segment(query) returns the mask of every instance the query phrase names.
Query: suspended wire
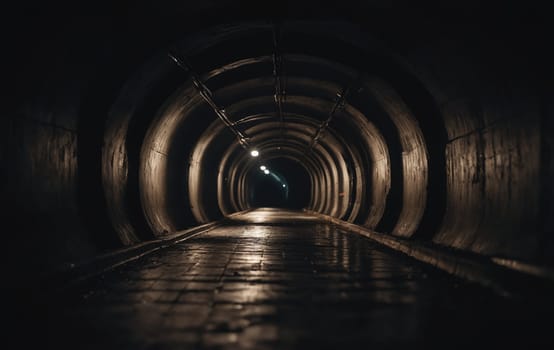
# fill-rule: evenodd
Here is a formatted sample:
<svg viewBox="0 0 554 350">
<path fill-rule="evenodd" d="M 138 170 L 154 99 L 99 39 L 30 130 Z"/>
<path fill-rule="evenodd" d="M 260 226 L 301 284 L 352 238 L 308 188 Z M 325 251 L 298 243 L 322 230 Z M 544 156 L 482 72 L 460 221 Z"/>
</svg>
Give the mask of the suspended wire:
<svg viewBox="0 0 554 350">
<path fill-rule="evenodd" d="M 275 103 L 280 125 L 280 134 L 281 142 L 284 143 L 284 115 L 283 108 L 286 98 L 286 82 L 283 76 L 284 66 L 285 61 L 280 49 L 280 42 L 281 30 L 279 23 L 274 22 L 272 27 L 273 47 L 273 53 L 272 57 L 273 65 L 274 89 L 275 89 L 274 98 Z"/>
<path fill-rule="evenodd" d="M 241 146 L 246 149 L 250 149 L 247 135 L 236 127 L 236 125 L 231 120 L 224 109 L 218 106 L 215 102 L 211 91 L 192 68 L 189 62 L 184 57 L 180 57 L 170 51 L 168 55 L 177 65 L 191 75 L 192 80 L 195 87 L 203 99 L 211 107 L 218 117 L 231 131 L 236 137 Z"/>
<path fill-rule="evenodd" d="M 280 37 L 280 27 L 278 23 L 274 23 L 273 27 L 273 46 L 274 50 L 272 58 L 273 58 L 273 71 L 275 91 L 274 96 L 274 100 L 276 104 L 278 116 L 281 123 L 285 122 L 284 121 L 283 110 L 283 104 L 286 97 L 285 82 L 282 76 L 283 74 L 284 58 L 280 51 L 279 41 Z"/>
<path fill-rule="evenodd" d="M 327 119 L 320 124 L 309 145 L 308 149 L 311 151 L 319 141 L 319 140 L 323 135 L 332 119 L 333 119 L 336 113 L 344 108 L 346 103 L 346 98 L 350 91 L 350 86 L 344 88 L 336 94 L 335 102 L 331 110 L 328 115 Z"/>
<path fill-rule="evenodd" d="M 344 87 L 341 91 L 337 92 L 334 105 L 328 115 L 327 119 L 321 123 L 316 131 L 309 144 L 308 148 L 308 152 L 311 152 L 316 145 L 324 134 L 330 123 L 338 112 L 344 109 L 346 105 L 346 99 L 350 93 L 351 94 L 352 90 L 358 90 L 359 85 L 360 86 L 363 79 L 363 75 L 364 74 L 360 73 L 357 78 L 355 82 L 349 85 Z"/>
</svg>

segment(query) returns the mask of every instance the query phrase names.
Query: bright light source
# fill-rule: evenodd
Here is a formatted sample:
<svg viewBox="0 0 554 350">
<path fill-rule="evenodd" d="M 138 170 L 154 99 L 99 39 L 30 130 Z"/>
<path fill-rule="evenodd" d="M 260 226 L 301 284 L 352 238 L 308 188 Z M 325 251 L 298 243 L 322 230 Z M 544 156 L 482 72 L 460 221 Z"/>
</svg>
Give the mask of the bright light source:
<svg viewBox="0 0 554 350">
<path fill-rule="evenodd" d="M 270 173 L 271 172 L 267 169 L 265 169 L 264 172 L 266 175 Z"/>
<path fill-rule="evenodd" d="M 264 165 L 262 165 L 261 167 L 260 165 L 260 170 L 264 171 L 268 168 Z"/>
<path fill-rule="evenodd" d="M 286 187 L 285 183 L 284 185 L 283 183 L 282 187 Z"/>
<path fill-rule="evenodd" d="M 252 157 L 258 157 L 259 155 L 259 151 L 257 150 L 252 150 L 250 153 Z"/>
</svg>

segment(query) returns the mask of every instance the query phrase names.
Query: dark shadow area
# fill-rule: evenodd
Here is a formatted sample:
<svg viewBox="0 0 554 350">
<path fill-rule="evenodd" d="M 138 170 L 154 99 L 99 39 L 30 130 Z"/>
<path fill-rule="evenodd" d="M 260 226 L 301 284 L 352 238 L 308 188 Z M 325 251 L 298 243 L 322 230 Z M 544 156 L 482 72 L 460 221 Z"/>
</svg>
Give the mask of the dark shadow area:
<svg viewBox="0 0 554 350">
<path fill-rule="evenodd" d="M 296 161 L 284 158 L 278 158 L 265 162 L 261 161 L 259 166 L 252 169 L 249 177 L 251 180 L 249 195 L 250 202 L 253 207 L 274 207 L 294 209 L 302 209 L 308 205 L 310 196 L 310 181 L 306 170 Z"/>
</svg>

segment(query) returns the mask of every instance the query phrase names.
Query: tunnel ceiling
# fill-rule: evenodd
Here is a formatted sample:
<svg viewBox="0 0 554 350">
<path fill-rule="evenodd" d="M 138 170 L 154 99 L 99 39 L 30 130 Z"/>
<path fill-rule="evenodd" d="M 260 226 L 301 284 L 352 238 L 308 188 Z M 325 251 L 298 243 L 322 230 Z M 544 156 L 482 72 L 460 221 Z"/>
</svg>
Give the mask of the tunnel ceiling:
<svg viewBox="0 0 554 350">
<path fill-rule="evenodd" d="M 273 9 L 251 2 L 240 8 L 228 1 L 188 4 L 171 2 L 155 5 L 144 2 L 107 7 L 72 9 L 67 17 L 59 6 L 35 5 L 19 23 L 21 38 L 14 40 L 14 52 L 21 52 L 14 67 L 25 66 L 19 73 L 15 100 L 23 117 L 7 129 L 14 130 L 6 142 L 26 141 L 14 152 L 14 212 L 31 213 L 60 234 L 59 240 L 76 239 L 64 252 L 67 259 L 94 254 L 98 250 L 150 240 L 257 205 L 255 198 L 262 165 L 275 168 L 294 194 L 301 185 L 304 208 L 397 236 L 428 241 L 481 253 L 523 256 L 546 255 L 552 240 L 548 234 L 551 187 L 547 180 L 552 171 L 548 157 L 550 148 L 548 90 L 550 59 L 543 51 L 546 30 L 542 22 L 528 20 L 538 13 L 508 6 L 491 8 L 452 6 L 430 11 L 425 7 L 352 2 L 324 5 L 314 2 L 280 3 Z M 69 212 L 74 219 L 61 229 L 55 218 Z M 294 175 L 282 164 L 294 164 Z M 21 199 L 33 192 L 31 203 Z M 249 154 L 254 149 L 260 152 L 257 158 Z"/>
<path fill-rule="evenodd" d="M 155 236 L 187 226 L 187 216 L 202 224 L 251 207 L 251 170 L 275 159 L 291 159 L 301 164 L 310 180 L 310 199 L 307 209 L 373 227 L 381 224 L 381 228 L 403 236 L 412 236 L 425 221 L 425 213 L 444 205 L 444 172 L 444 154 L 429 149 L 429 144 L 445 146 L 446 134 L 435 105 L 425 89 L 394 54 L 375 41 L 359 40 L 362 36 L 358 29 L 344 22 L 262 21 L 218 26 L 187 36 L 154 54 L 128 81 L 110 111 L 106 127 L 103 155 L 103 181 L 112 220 L 123 241 L 130 243 L 140 240 L 133 217 L 128 202 L 129 186 L 138 186 L 142 208 L 148 225 Z M 132 108 L 156 100 L 147 116 Z M 393 172 L 401 188 L 395 196 L 389 196 Z M 139 156 L 132 162 L 130 152 L 137 152 L 136 142 L 141 144 Z M 135 185 L 128 172 L 138 173 Z M 396 220 L 382 221 L 386 212 Z M 250 155 L 252 149 L 261 153 L 257 158 Z"/>
</svg>

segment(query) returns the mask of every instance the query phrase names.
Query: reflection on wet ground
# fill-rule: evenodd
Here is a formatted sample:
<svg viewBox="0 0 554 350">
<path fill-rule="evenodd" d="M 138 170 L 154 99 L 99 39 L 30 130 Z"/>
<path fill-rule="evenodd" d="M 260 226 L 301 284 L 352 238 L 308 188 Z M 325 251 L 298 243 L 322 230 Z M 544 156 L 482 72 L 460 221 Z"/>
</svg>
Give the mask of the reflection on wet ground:
<svg viewBox="0 0 554 350">
<path fill-rule="evenodd" d="M 516 340 L 528 343 L 550 340 L 539 320 L 541 313 L 525 302 L 506 300 L 480 287 L 468 284 L 383 248 L 366 238 L 346 232 L 303 213 L 262 209 L 233 218 L 231 223 L 126 265 L 49 300 L 48 320 L 49 344 L 58 348 L 91 349 L 191 349 L 210 348 L 293 349 L 346 347 L 375 349 L 398 348 L 408 344 L 450 348 L 467 342 L 476 346 L 484 340 L 493 341 L 498 345 L 514 345 Z"/>
</svg>

